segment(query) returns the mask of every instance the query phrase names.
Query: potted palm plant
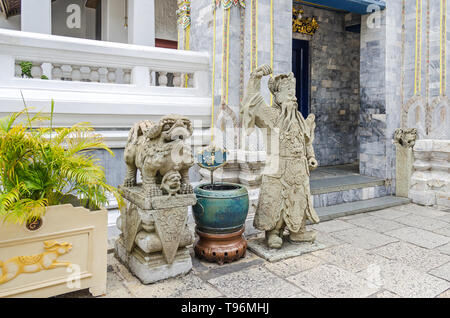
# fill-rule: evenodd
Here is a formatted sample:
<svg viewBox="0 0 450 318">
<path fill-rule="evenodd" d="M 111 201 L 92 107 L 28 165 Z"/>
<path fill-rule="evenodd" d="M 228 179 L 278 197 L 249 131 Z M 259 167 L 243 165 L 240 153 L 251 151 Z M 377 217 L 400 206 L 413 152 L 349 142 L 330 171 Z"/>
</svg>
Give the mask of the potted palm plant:
<svg viewBox="0 0 450 318">
<path fill-rule="evenodd" d="M 107 192 L 114 194 L 120 204 L 122 201 L 117 190 L 106 183 L 105 172 L 91 152 L 94 149 L 103 149 L 113 154 L 99 137 L 87 123 L 80 123 L 68 128 L 52 128 L 53 106 L 52 100 L 51 114 L 48 118 L 39 113 L 32 117 L 27 108 L 23 111 L 0 119 L 0 297 L 47 297 L 82 289 L 89 288 L 93 295 L 106 294 L 107 220 L 107 210 L 102 207 L 107 201 Z M 40 122 L 50 120 L 50 126 L 40 125 L 36 128 Z"/>
</svg>

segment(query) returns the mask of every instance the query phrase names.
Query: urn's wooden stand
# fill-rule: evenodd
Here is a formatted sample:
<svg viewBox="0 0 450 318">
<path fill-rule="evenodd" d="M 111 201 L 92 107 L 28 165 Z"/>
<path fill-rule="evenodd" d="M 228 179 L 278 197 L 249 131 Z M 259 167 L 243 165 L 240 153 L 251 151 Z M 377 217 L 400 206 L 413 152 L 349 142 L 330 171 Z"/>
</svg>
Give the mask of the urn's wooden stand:
<svg viewBox="0 0 450 318">
<path fill-rule="evenodd" d="M 199 238 L 195 244 L 194 248 L 196 256 L 201 259 L 205 259 L 211 262 L 216 262 L 221 265 L 224 263 L 229 263 L 237 260 L 245 256 L 247 246 L 247 242 L 243 236 L 244 228 L 243 226 L 239 231 L 223 234 L 218 234 L 206 233 L 196 229 L 196 233 L 198 234 Z"/>
</svg>

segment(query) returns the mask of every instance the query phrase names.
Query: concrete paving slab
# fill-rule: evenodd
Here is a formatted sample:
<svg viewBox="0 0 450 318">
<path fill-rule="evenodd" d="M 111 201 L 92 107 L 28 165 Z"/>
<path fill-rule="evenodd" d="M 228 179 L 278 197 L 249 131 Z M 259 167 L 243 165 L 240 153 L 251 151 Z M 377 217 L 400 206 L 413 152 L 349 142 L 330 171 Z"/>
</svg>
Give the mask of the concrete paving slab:
<svg viewBox="0 0 450 318">
<path fill-rule="evenodd" d="M 390 208 L 386 208 L 388 209 L 385 209 L 373 212 L 369 212 L 366 214 L 390 220 L 395 220 L 396 218 L 408 215 L 410 212 L 398 210 L 399 209 Z"/>
<path fill-rule="evenodd" d="M 274 274 L 261 265 L 261 266 L 250 268 L 209 280 L 208 282 L 223 293 L 228 297 L 235 297 L 239 298 L 243 297 L 248 298 L 283 298 L 299 294 L 303 292 L 301 289 L 279 277 Z"/>
<path fill-rule="evenodd" d="M 378 267 L 371 268 L 370 271 L 363 271 L 357 274 L 363 278 L 367 279 L 377 285 L 402 297 L 412 298 L 413 297 L 435 297 L 439 295 L 450 287 L 450 283 L 442 279 L 433 276 L 397 262 L 392 261 L 382 264 Z"/>
<path fill-rule="evenodd" d="M 405 226 L 394 221 L 385 219 L 370 215 L 368 215 L 363 217 L 354 219 L 347 220 L 346 222 L 378 232 L 383 233 L 387 231 L 397 229 Z"/>
<path fill-rule="evenodd" d="M 450 237 L 450 226 L 449 226 L 447 227 L 446 227 L 434 230 L 433 232 L 437 234 L 443 235 L 449 237 Z"/>
<path fill-rule="evenodd" d="M 374 264 L 380 264 L 387 261 L 385 258 L 375 254 L 368 253 L 364 250 L 355 247 L 349 244 L 345 244 L 325 249 L 311 253 L 324 261 L 331 263 L 341 268 L 355 273 L 365 269 Z"/>
<path fill-rule="evenodd" d="M 274 262 L 265 262 L 264 266 L 269 270 L 278 276 L 285 277 L 292 276 L 306 270 L 313 268 L 322 264 L 326 262 L 326 261 L 310 254 L 305 254 L 300 256 Z"/>
<path fill-rule="evenodd" d="M 311 229 L 312 228 L 321 232 L 323 232 L 330 233 L 347 229 L 352 228 L 356 227 L 355 226 L 346 222 L 339 220 L 331 220 L 329 221 L 325 221 L 318 224 L 311 225 Z"/>
<path fill-rule="evenodd" d="M 436 297 L 441 298 L 450 298 L 450 289 L 448 289 L 448 290 L 442 293 L 438 296 Z"/>
<path fill-rule="evenodd" d="M 448 223 L 431 217 L 427 217 L 420 215 L 414 214 L 410 214 L 405 216 L 401 217 L 395 219 L 395 221 L 406 225 L 422 229 L 431 231 L 449 226 Z"/>
<path fill-rule="evenodd" d="M 425 248 L 432 249 L 446 244 L 450 242 L 450 238 L 445 236 L 421 229 L 412 227 L 406 227 L 386 232 L 385 234 L 396 238 Z"/>
<path fill-rule="evenodd" d="M 126 283 L 126 286 L 130 291 L 133 296 L 141 298 L 212 298 L 221 296 L 222 294 L 210 285 L 191 272 L 191 273 L 181 277 L 171 278 L 154 284 L 146 285 L 139 283 Z"/>
<path fill-rule="evenodd" d="M 292 257 L 298 256 L 325 248 L 326 246 L 322 244 L 317 242 L 313 243 L 308 242 L 302 243 L 297 244 L 291 243 L 285 238 L 281 249 L 273 249 L 269 248 L 263 238 L 248 240 L 248 249 L 260 257 L 270 262 L 274 262 Z"/>
<path fill-rule="evenodd" d="M 105 296 L 102 297 L 107 298 L 130 298 L 134 297 L 130 292 L 125 286 L 122 281 L 116 273 L 112 272 L 108 272 L 107 277 L 107 292 Z"/>
<path fill-rule="evenodd" d="M 436 218 L 445 216 L 449 215 L 449 213 L 444 211 L 439 210 L 429 207 L 427 207 L 411 203 L 394 207 L 394 209 L 411 213 L 428 217 Z"/>
<path fill-rule="evenodd" d="M 431 274 L 435 276 L 446 280 L 450 282 L 450 262 L 447 263 L 428 272 Z"/>
<path fill-rule="evenodd" d="M 324 245 L 327 247 L 335 246 L 338 245 L 345 244 L 345 242 L 334 237 L 330 234 L 325 232 L 320 232 L 319 230 L 319 232 L 317 235 L 316 242 Z"/>
<path fill-rule="evenodd" d="M 427 272 L 432 269 L 440 266 L 450 261 L 450 257 L 441 253 L 436 250 L 432 250 L 424 248 L 405 242 L 396 242 L 371 250 L 372 252 L 394 261 L 410 266 L 424 272 Z"/>
<path fill-rule="evenodd" d="M 450 243 L 443 245 L 437 248 L 436 250 L 437 250 L 442 253 L 448 255 L 450 255 Z"/>
<path fill-rule="evenodd" d="M 331 233 L 333 237 L 351 244 L 356 247 L 364 249 L 370 249 L 382 246 L 399 240 L 383 234 L 382 234 L 363 228 L 356 227 L 356 228 L 349 229 L 337 232 Z"/>
<path fill-rule="evenodd" d="M 346 297 L 356 298 L 367 297 L 377 292 L 380 288 L 370 283 L 366 280 L 350 272 L 333 265 L 325 264 L 287 278 L 290 281 L 302 289 L 316 297 L 327 298 L 337 298 Z"/>
<path fill-rule="evenodd" d="M 391 292 L 386 290 L 382 290 L 382 291 L 376 293 L 368 297 L 371 298 L 401 298 L 401 297 Z"/>
<path fill-rule="evenodd" d="M 257 259 L 247 262 L 235 263 L 222 265 L 221 267 L 211 269 L 206 272 L 196 274 L 204 280 L 208 280 L 226 275 L 232 273 L 244 270 L 251 267 L 257 266 L 261 266 L 264 262 L 264 260 L 258 257 L 257 258 Z"/>
<path fill-rule="evenodd" d="M 315 298 L 314 296 L 306 292 L 301 292 L 301 293 L 287 297 L 288 298 Z"/>
<path fill-rule="evenodd" d="M 448 214 L 437 217 L 437 219 L 450 223 L 450 213 L 446 213 Z"/>
</svg>

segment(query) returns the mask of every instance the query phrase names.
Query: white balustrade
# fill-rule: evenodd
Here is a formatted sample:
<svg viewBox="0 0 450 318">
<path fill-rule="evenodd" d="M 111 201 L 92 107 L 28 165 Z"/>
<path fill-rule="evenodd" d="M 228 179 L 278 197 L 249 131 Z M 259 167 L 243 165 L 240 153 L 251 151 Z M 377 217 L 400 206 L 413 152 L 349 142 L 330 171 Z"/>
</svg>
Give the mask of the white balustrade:
<svg viewBox="0 0 450 318">
<path fill-rule="evenodd" d="M 209 55 L 205 52 L 186 51 L 58 36 L 53 35 L 0 29 L 0 116 L 23 108 L 22 93 L 27 103 L 38 110 L 49 111 L 51 98 L 55 100 L 55 125 L 67 126 L 77 121 L 89 121 L 98 127 L 129 127 L 135 122 L 144 118 L 151 119 L 169 113 L 178 113 L 186 115 L 193 119 L 202 119 L 206 128 L 209 124 L 210 108 Z M 21 62 L 32 62 L 31 78 L 22 75 Z M 188 86 L 185 85 L 185 74 L 188 74 Z"/>
<path fill-rule="evenodd" d="M 411 178 L 411 186 L 409 192 L 409 197 L 415 203 L 423 205 L 436 205 L 450 207 L 450 140 L 424 139 L 420 140 L 416 140 L 413 151 L 414 155 L 413 172 Z"/>
</svg>

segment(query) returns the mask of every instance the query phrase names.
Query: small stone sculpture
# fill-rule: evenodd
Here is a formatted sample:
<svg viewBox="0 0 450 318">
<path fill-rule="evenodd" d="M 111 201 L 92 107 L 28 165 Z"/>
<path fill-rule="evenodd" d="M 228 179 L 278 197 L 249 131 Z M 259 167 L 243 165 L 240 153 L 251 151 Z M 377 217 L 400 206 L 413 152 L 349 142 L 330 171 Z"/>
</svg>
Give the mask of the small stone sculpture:
<svg viewBox="0 0 450 318">
<path fill-rule="evenodd" d="M 255 126 L 267 129 L 268 140 L 275 138 L 279 141 L 278 148 L 274 149 L 268 141 L 267 150 L 267 161 L 266 166 L 271 167 L 263 173 L 259 200 L 254 220 L 255 228 L 265 231 L 267 244 L 271 248 L 281 248 L 283 241 L 283 232 L 286 227 L 289 231 L 289 241 L 294 242 L 314 242 L 316 235 L 316 231 L 306 231 L 306 221 L 309 220 L 314 223 L 318 223 L 319 219 L 313 207 L 310 192 L 309 177 L 310 171 L 318 166 L 312 144 L 314 139 L 315 117 L 311 113 L 305 121 L 298 109 L 295 91 L 295 79 L 292 73 L 278 75 L 268 80 L 268 87 L 274 98 L 274 104 L 270 108 L 265 102 L 260 92 L 261 78 L 272 73 L 271 66 L 264 65 L 251 72 L 250 77 L 242 104 L 241 115 L 244 127 L 249 135 Z"/>
<path fill-rule="evenodd" d="M 126 207 L 121 212 L 117 225 L 122 232 L 116 243 L 116 256 L 145 284 L 151 283 L 167 278 L 186 273 L 192 268 L 191 257 L 186 247 L 193 243 L 193 236 L 187 225 L 188 206 L 196 204 L 196 198 L 192 187 L 189 183 L 188 170 L 194 163 L 190 146 L 184 141 L 192 135 L 192 127 L 189 118 L 177 115 L 164 116 L 157 124 L 150 121 L 142 121 L 136 124 L 130 131 L 125 151 L 125 161 L 127 165 L 127 174 L 123 186 L 119 186 L 126 203 Z M 138 169 L 142 177 L 142 184 L 136 184 Z"/>
<path fill-rule="evenodd" d="M 410 148 L 414 147 L 416 139 L 417 139 L 417 130 L 416 128 L 412 128 L 406 129 L 399 128 L 395 130 L 394 134 L 394 138 L 393 140 L 394 144 L 398 144 L 401 146 Z"/>
<path fill-rule="evenodd" d="M 192 125 L 188 118 L 177 115 L 167 115 L 156 124 L 150 121 L 142 121 L 134 125 L 130 131 L 125 149 L 124 155 L 127 166 L 127 174 L 124 182 L 124 186 L 128 187 L 136 185 L 136 180 L 137 170 L 141 171 L 144 191 L 151 196 L 163 195 L 161 188 L 156 184 L 161 184 L 161 178 L 170 171 L 175 171 L 180 173 L 181 177 L 181 193 L 193 193 L 193 188 L 189 183 L 188 170 L 194 163 L 192 154 L 189 145 L 182 143 L 184 139 L 189 138 L 192 134 Z"/>
</svg>

